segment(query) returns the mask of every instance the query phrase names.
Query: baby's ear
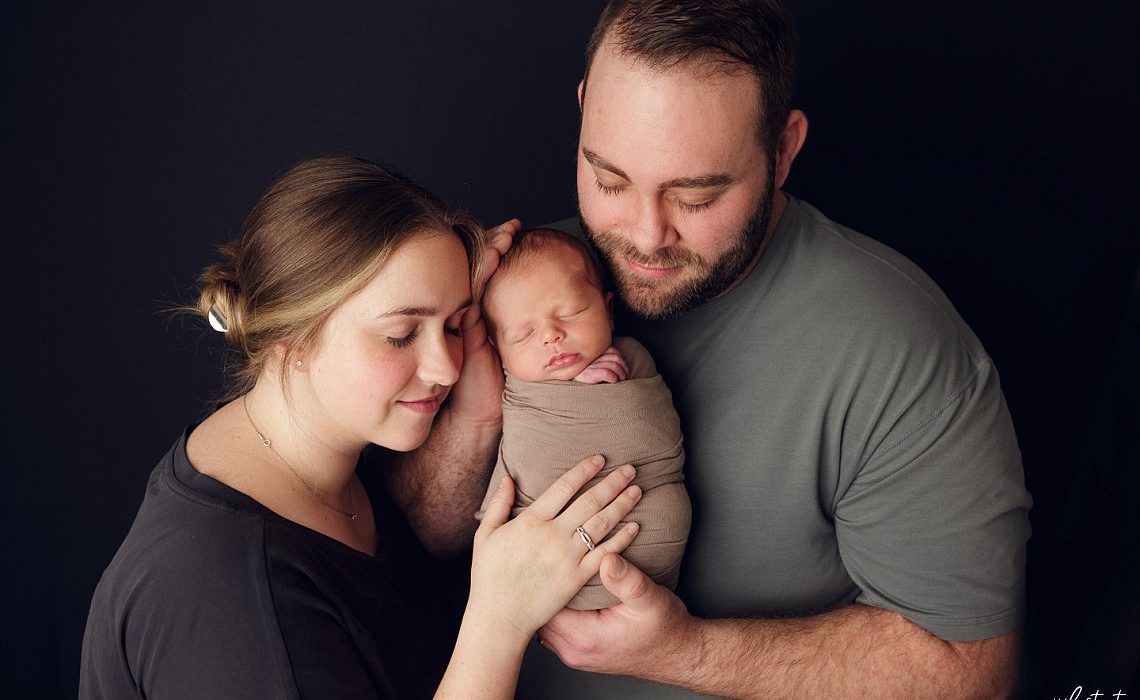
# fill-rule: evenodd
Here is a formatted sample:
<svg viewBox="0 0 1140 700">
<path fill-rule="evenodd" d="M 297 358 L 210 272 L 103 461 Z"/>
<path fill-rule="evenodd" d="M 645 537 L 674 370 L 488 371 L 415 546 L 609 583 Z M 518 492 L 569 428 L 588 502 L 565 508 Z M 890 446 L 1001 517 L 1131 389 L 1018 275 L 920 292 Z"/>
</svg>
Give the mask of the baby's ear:
<svg viewBox="0 0 1140 700">
<path fill-rule="evenodd" d="M 611 291 L 607 291 L 604 298 L 607 312 L 609 318 L 612 332 L 614 326 L 613 315 L 613 303 L 614 293 Z"/>
</svg>

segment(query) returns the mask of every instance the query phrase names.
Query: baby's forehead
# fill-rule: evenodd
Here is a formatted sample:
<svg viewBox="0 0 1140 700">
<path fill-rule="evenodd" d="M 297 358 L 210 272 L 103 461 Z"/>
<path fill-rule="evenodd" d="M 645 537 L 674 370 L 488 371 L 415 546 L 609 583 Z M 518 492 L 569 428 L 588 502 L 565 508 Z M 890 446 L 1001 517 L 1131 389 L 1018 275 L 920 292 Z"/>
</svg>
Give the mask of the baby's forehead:
<svg viewBox="0 0 1140 700">
<path fill-rule="evenodd" d="M 547 282 L 568 281 L 573 284 L 566 286 L 551 284 L 545 287 L 546 291 L 553 292 L 562 288 L 571 294 L 585 288 L 598 288 L 597 284 L 590 274 L 592 264 L 583 259 L 582 252 L 561 241 L 548 241 L 542 247 L 526 251 L 514 258 L 492 276 L 484 297 L 484 306 L 497 307 L 496 301 L 507 298 L 512 288 L 521 283 L 540 278 Z"/>
</svg>

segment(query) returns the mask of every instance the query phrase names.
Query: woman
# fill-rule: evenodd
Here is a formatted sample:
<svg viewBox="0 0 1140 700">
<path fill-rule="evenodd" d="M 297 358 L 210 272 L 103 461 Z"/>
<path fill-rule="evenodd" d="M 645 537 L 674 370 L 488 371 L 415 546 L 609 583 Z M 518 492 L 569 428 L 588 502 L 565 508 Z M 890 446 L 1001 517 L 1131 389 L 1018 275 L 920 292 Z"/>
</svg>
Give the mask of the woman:
<svg viewBox="0 0 1140 700">
<path fill-rule="evenodd" d="M 425 553 L 371 468 L 356 470 L 360 452 L 370 442 L 402 452 L 421 446 L 459 373 L 463 352 L 460 324 L 469 307 L 484 244 L 478 225 L 445 209 L 431 194 L 370 163 L 347 157 L 303 162 L 274 183 L 255 206 L 238 239 L 222 249 L 229 260 L 205 269 L 198 310 L 241 351 L 230 401 L 198 425 L 189 427 L 154 471 L 136 521 L 95 592 L 84 640 L 80 690 L 83 697 L 427 697 L 511 697 L 525 644 L 598 570 L 603 556 L 628 546 L 637 527 L 623 528 L 601 542 L 639 497 L 630 469 L 618 470 L 573 503 L 569 499 L 600 469 L 601 458 L 585 459 L 519 517 L 507 523 L 514 487 L 506 479 L 475 536 L 470 598 L 449 663 L 444 597 Z"/>
</svg>

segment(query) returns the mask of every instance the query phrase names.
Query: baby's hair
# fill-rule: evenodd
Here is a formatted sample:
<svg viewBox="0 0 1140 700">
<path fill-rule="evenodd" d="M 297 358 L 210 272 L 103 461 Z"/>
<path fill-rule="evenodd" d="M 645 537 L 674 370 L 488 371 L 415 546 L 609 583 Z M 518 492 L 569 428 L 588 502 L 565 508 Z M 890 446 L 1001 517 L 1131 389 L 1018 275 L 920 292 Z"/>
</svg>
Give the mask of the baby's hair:
<svg viewBox="0 0 1140 700">
<path fill-rule="evenodd" d="M 604 294 L 606 290 L 602 274 L 592 257 L 586 245 L 581 239 L 564 232 L 547 228 L 535 228 L 522 231 L 515 236 L 508 252 L 503 256 L 495 273 L 487 285 L 484 296 L 485 303 L 497 281 L 508 276 L 522 264 L 538 255 L 552 250 L 560 246 L 576 253 L 581 265 L 581 271 L 588 282 Z M 484 319 L 491 337 L 495 335 L 494 323 L 484 303 Z"/>
<path fill-rule="evenodd" d="M 520 263 L 561 244 L 570 248 L 580 256 L 584 273 L 591 284 L 604 293 L 605 287 L 601 273 L 594 261 L 585 243 L 575 236 L 557 230 L 545 228 L 535 228 L 522 231 L 514 237 L 511 247 L 499 263 L 497 274 L 506 275 Z"/>
</svg>

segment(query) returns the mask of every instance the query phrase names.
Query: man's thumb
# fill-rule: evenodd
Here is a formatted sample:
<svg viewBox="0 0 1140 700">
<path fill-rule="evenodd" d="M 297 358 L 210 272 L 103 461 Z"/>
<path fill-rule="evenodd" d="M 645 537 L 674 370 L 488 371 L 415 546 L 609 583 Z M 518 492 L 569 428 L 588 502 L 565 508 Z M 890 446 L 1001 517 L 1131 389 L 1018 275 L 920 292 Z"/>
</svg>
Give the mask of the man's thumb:
<svg viewBox="0 0 1140 700">
<path fill-rule="evenodd" d="M 608 555 L 602 566 L 602 581 L 606 588 L 624 603 L 635 608 L 648 604 L 651 592 L 655 586 L 648 576 L 635 567 L 628 564 L 619 554 Z"/>
</svg>

